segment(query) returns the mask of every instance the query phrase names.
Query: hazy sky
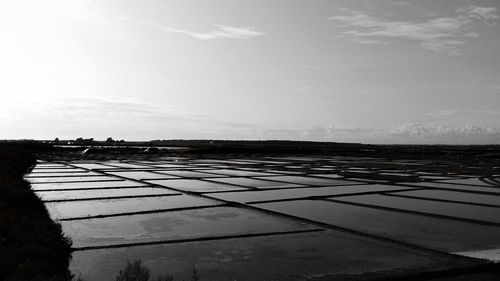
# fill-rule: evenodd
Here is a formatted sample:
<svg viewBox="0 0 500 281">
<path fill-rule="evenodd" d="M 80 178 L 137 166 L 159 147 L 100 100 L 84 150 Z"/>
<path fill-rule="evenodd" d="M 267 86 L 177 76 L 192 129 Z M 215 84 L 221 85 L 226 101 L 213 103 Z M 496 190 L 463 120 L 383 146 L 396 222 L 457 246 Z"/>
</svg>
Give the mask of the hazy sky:
<svg viewBox="0 0 500 281">
<path fill-rule="evenodd" d="M 0 4 L 0 138 L 28 138 L 43 139 L 84 137 L 130 139 L 212 138 L 225 139 L 278 139 L 352 141 L 370 143 L 500 143 L 500 0 L 460 0 L 376 1 L 334 0 L 330 1 L 294 0 L 180 0 L 176 1 L 144 0 L 81 0 L 2 0 Z"/>
</svg>

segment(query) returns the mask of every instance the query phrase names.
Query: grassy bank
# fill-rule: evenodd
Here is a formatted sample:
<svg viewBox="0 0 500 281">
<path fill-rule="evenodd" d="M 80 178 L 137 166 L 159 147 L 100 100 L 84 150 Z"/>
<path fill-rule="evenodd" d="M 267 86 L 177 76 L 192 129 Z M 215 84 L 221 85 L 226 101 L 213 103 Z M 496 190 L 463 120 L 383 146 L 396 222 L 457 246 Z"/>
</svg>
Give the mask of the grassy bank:
<svg viewBox="0 0 500 281">
<path fill-rule="evenodd" d="M 63 235 L 60 225 L 52 221 L 44 205 L 31 189 L 30 183 L 22 178 L 37 163 L 32 155 L 24 151 L 22 147 L 18 147 L 2 144 L 0 148 L 0 280 L 14 280 L 18 281 L 29 280 L 50 280 L 55 281 L 71 279 L 68 267 L 71 256 L 70 248 L 71 244 L 70 240 Z"/>
</svg>

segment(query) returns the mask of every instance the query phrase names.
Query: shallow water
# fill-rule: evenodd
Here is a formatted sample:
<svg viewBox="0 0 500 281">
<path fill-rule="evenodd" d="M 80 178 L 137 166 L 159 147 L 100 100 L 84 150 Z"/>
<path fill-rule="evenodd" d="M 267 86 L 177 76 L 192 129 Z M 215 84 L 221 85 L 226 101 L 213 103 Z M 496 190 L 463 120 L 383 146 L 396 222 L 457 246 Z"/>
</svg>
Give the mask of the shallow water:
<svg viewBox="0 0 500 281">
<path fill-rule="evenodd" d="M 493 261 L 500 262 L 500 248 L 496 248 L 496 249 L 485 250 L 481 251 L 475 251 L 457 252 L 453 254 L 456 254 L 466 256 L 474 258 L 485 259 Z"/>
<path fill-rule="evenodd" d="M 34 168 L 31 173 L 32 175 L 36 175 L 42 173 L 62 173 L 81 172 L 85 172 L 88 170 L 77 168 L 69 167 L 67 168 Z"/>
<path fill-rule="evenodd" d="M 206 178 L 223 177 L 220 175 L 213 174 L 207 173 L 202 172 L 205 171 L 195 171 L 177 170 L 174 170 L 170 171 L 158 171 L 158 173 L 160 173 L 172 176 L 179 177 L 199 178 Z"/>
<path fill-rule="evenodd" d="M 499 187 L 500 189 L 500 185 L 497 185 L 493 184 L 483 181 L 478 178 L 468 178 L 470 179 L 466 179 L 446 180 L 442 180 L 438 182 L 445 183 L 456 184 L 475 185 L 483 186 L 488 187 Z"/>
<path fill-rule="evenodd" d="M 103 174 L 95 172 L 87 171 L 83 171 L 79 172 L 66 172 L 46 173 L 31 173 L 25 177 L 29 179 L 33 178 L 52 177 L 72 177 L 93 176 L 103 176 Z"/>
<path fill-rule="evenodd" d="M 393 193 L 396 195 L 417 196 L 417 197 L 433 199 L 448 200 L 458 201 L 468 203 L 488 204 L 495 205 L 500 207 L 500 196 L 494 195 L 481 194 L 477 194 L 466 192 L 461 192 L 441 190 L 418 190 L 414 191 L 409 191 Z"/>
<path fill-rule="evenodd" d="M 131 196 L 158 195 L 175 194 L 181 194 L 171 190 L 160 188 L 156 188 L 142 187 L 140 188 L 132 188 L 110 189 L 82 190 L 58 191 L 40 191 L 35 193 L 43 200 L 66 200 L 75 199 L 98 198 L 116 197 Z"/>
<path fill-rule="evenodd" d="M 365 195 L 335 198 L 335 200 L 373 205 L 378 206 L 388 207 L 420 212 L 464 218 L 491 222 L 496 223 L 500 223 L 500 208 L 487 207 L 453 203 L 430 201 L 428 200 L 412 199 L 392 196 L 376 195 Z"/>
<path fill-rule="evenodd" d="M 42 168 L 40 167 L 47 168 L 63 168 L 68 166 L 64 164 L 52 163 L 48 162 L 50 163 L 38 163 L 36 164 L 36 168 Z"/>
<path fill-rule="evenodd" d="M 213 208 L 158 213 L 152 214 L 136 215 L 61 222 L 64 232 L 72 237 L 74 247 L 100 246 L 144 242 L 214 236 L 223 236 L 240 234 L 274 232 L 313 229 L 312 226 L 292 221 L 288 221 L 267 215 L 243 209 L 227 207 L 215 207 Z"/>
<path fill-rule="evenodd" d="M 235 192 L 212 194 L 209 195 L 212 197 L 230 201 L 242 202 L 243 203 L 256 201 L 289 199 L 313 196 L 327 196 L 342 195 L 356 193 L 380 191 L 392 191 L 400 188 L 399 187 L 384 185 L 353 185 L 349 186 L 318 187 L 310 188 L 305 187 L 289 189 L 271 190 L 257 191 Z"/>
<path fill-rule="evenodd" d="M 208 172 L 221 175 L 230 176 L 237 176 L 254 177 L 261 176 L 274 175 L 271 173 L 267 173 L 255 171 L 247 170 L 238 170 L 228 169 L 220 168 L 222 169 L 210 170 L 204 170 L 204 172 Z"/>
<path fill-rule="evenodd" d="M 310 185 L 326 186 L 333 185 L 339 185 L 360 184 L 353 181 L 336 179 L 322 178 L 309 177 L 303 176 L 273 176 L 271 177 L 263 177 L 259 179 L 280 181 L 299 184 Z"/>
<path fill-rule="evenodd" d="M 500 188 L 491 186 L 487 187 L 488 186 L 472 185 L 457 184 L 449 183 L 444 183 L 444 181 L 442 182 L 429 182 L 415 183 L 411 183 L 411 185 L 425 187 L 429 187 L 442 189 L 457 190 L 462 190 L 476 192 L 485 192 L 499 194 L 500 196 Z"/>
<path fill-rule="evenodd" d="M 464 262 L 449 256 L 435 255 L 415 251 L 389 244 L 338 232 L 327 231 L 317 233 L 295 234 L 237 239 L 231 239 L 163 245 L 130 247 L 116 249 L 94 250 L 73 253 L 73 258 L 70 269 L 77 275 L 81 273 L 84 279 L 97 281 L 114 280 L 117 272 L 124 267 L 126 260 L 133 260 L 140 257 L 146 266 L 151 269 L 153 276 L 160 274 L 172 274 L 175 280 L 189 279 L 195 265 L 202 280 L 210 281 L 249 280 L 272 280 L 276 281 L 305 280 L 326 276 L 341 280 L 344 274 L 361 274 L 366 272 L 389 271 L 394 270 L 398 272 L 419 272 L 423 268 L 435 270 L 464 265 Z"/>
<path fill-rule="evenodd" d="M 116 179 L 118 178 L 101 175 L 87 176 L 88 175 L 83 176 L 61 177 L 45 177 L 33 178 L 29 178 L 30 183 L 47 183 L 66 182 L 76 182 L 81 181 L 79 182 L 95 181 L 99 181 L 118 180 Z"/>
<path fill-rule="evenodd" d="M 112 167 L 111 168 L 115 167 L 122 168 L 135 168 L 137 169 L 146 168 L 149 166 L 145 165 L 142 165 L 130 163 L 118 162 L 103 162 L 104 165 L 108 165 Z"/>
<path fill-rule="evenodd" d="M 229 185 L 227 184 L 217 183 L 211 182 L 192 179 L 174 179 L 170 180 L 148 180 L 147 182 L 167 187 L 178 189 L 184 191 L 206 192 L 221 191 L 242 190 L 246 190 L 247 188 Z"/>
<path fill-rule="evenodd" d="M 73 166 L 80 167 L 86 169 L 108 169 L 113 168 L 113 167 L 102 164 L 92 163 L 72 163 Z"/>
<path fill-rule="evenodd" d="M 451 252 L 492 249 L 500 247 L 500 227 L 480 225 L 477 224 L 397 212 L 319 200 L 301 200 L 295 201 L 256 204 L 257 207 L 301 217 L 370 234 L 389 238 L 443 251 Z"/>
<path fill-rule="evenodd" d="M 52 217 L 60 220 L 64 231 L 72 237 L 75 247 L 99 247 L 118 246 L 127 248 L 78 251 L 74 252 L 71 267 L 76 275 L 81 271 L 85 280 L 112 280 L 127 259 L 141 258 L 154 273 L 173 273 L 177 280 L 188 278 L 194 264 L 198 268 L 203 280 L 286 280 L 323 278 L 342 279 L 351 274 L 392 270 L 396 272 L 431 270 L 462 265 L 464 261 L 454 256 L 438 255 L 409 247 L 357 235 L 355 231 L 442 251 L 491 255 L 489 251 L 500 248 L 500 227 L 483 224 L 352 205 L 350 201 L 415 211 L 487 221 L 493 223 L 499 223 L 500 208 L 495 208 L 382 195 L 365 195 L 374 192 L 386 192 L 403 195 L 491 204 L 496 202 L 497 197 L 444 190 L 421 190 L 417 185 L 435 185 L 476 190 L 494 190 L 500 194 L 500 189 L 490 186 L 476 186 L 453 183 L 417 183 L 414 187 L 377 183 L 367 179 L 365 183 L 328 172 L 351 166 L 353 171 L 367 171 L 359 161 L 375 163 L 374 159 L 353 157 L 318 157 L 243 159 L 236 158 L 227 160 L 164 157 L 159 161 L 85 161 L 73 162 L 79 169 L 47 163 L 39 168 L 32 179 L 48 183 L 34 183 L 33 188 L 43 200 L 64 200 L 45 203 Z M 393 169 L 386 165 L 387 172 L 395 176 L 414 175 L 414 171 L 401 167 Z M 276 234 L 285 231 L 311 231 L 319 228 L 323 231 L 298 234 Z M 173 244 L 128 247 L 130 243 L 168 243 Z M 327 230 L 325 224 L 335 227 L 350 229 L 346 233 Z M 154 197 L 107 199 L 103 197 L 150 196 Z M 114 180 L 101 182 L 83 182 L 97 178 Z M 291 200 L 271 203 L 257 203 L 270 200 Z M 198 239 L 198 242 L 178 242 L 184 239 Z M 226 200 L 248 205 L 225 204 Z M 248 237 L 254 235 L 267 235 L 273 231 L 273 236 Z M 279 171 L 286 166 L 296 171 Z M 75 181 L 81 182 L 56 183 L 51 181 Z M 97 169 L 102 171 L 91 172 L 84 169 Z M 309 220 L 317 221 L 324 224 L 313 224 Z M 95 176 L 103 171 L 106 176 Z M 296 221 L 288 215 L 299 217 Z M 386 163 L 395 167 L 394 162 Z M 245 237 L 226 237 L 234 235 Z"/>
<path fill-rule="evenodd" d="M 167 174 L 161 174 L 144 171 L 122 171 L 118 172 L 106 172 L 109 174 L 127 178 L 140 180 L 145 179 L 157 179 L 174 178 L 178 178 L 178 177 L 166 175 Z"/>
<path fill-rule="evenodd" d="M 130 212 L 137 212 L 157 210 L 186 207 L 207 206 L 219 204 L 218 202 L 198 197 L 187 195 L 177 195 L 173 196 L 118 199 L 85 201 L 65 202 L 57 202 L 45 203 L 50 214 L 53 219 L 59 219 L 92 216 L 118 214 Z"/>
<path fill-rule="evenodd" d="M 185 165 L 174 164 L 170 164 L 164 163 L 166 164 L 157 163 L 150 166 L 153 166 L 151 167 L 167 168 L 180 169 L 184 168 L 188 168 L 191 166 Z"/>
<path fill-rule="evenodd" d="M 249 178 L 219 178 L 215 179 L 211 179 L 211 181 L 213 181 L 230 184 L 239 185 L 247 187 L 252 187 L 261 189 L 272 188 L 283 188 L 302 187 L 303 185 L 296 184 L 265 180 Z"/>
<path fill-rule="evenodd" d="M 126 187 L 145 186 L 145 184 L 127 180 L 122 180 L 118 178 L 114 178 L 117 179 L 113 181 L 93 182 L 80 182 L 58 183 L 36 183 L 32 184 L 32 189 L 36 191 L 43 190 L 69 189 L 74 189 L 97 188 L 107 188 L 122 187 Z"/>
</svg>

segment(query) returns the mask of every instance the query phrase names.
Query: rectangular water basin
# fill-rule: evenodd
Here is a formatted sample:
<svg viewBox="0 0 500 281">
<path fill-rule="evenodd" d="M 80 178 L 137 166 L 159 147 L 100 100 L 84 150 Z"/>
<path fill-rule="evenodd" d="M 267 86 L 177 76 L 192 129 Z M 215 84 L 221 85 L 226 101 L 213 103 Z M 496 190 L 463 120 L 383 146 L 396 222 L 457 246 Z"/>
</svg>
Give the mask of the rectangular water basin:
<svg viewBox="0 0 500 281">
<path fill-rule="evenodd" d="M 481 259 L 486 259 L 491 260 L 496 262 L 500 262 L 500 248 L 496 248 L 496 249 L 483 250 L 477 251 L 473 251 L 457 252 L 453 254 L 455 254 Z"/>
<path fill-rule="evenodd" d="M 172 179 L 174 178 L 178 178 L 178 177 L 166 175 L 167 174 L 162 174 L 154 173 L 146 171 L 122 171 L 118 172 L 106 172 L 109 174 L 115 175 L 127 178 L 140 180 L 147 179 L 164 179 L 168 178 Z"/>
<path fill-rule="evenodd" d="M 420 183 L 409 183 L 413 186 L 429 187 L 442 189 L 453 190 L 460 190 L 474 192 L 484 192 L 498 194 L 500 195 L 500 188 L 494 187 L 493 186 L 489 187 L 476 185 L 472 185 L 454 184 L 450 183 L 432 182 L 424 182 Z"/>
<path fill-rule="evenodd" d="M 147 182 L 184 191 L 205 192 L 223 191 L 240 190 L 246 190 L 247 188 L 225 184 L 205 181 L 193 179 L 174 179 L 170 180 L 148 180 Z"/>
<path fill-rule="evenodd" d="M 271 180 L 279 181 L 298 184 L 307 185 L 322 186 L 345 185 L 360 184 L 353 181 L 334 179 L 326 178 L 319 178 L 303 176 L 273 176 L 271 177 L 257 177 L 258 179 Z"/>
<path fill-rule="evenodd" d="M 480 179 L 481 178 L 470 178 L 466 179 L 458 179 L 448 180 L 444 180 L 438 181 L 442 183 L 454 184 L 458 184 L 479 186 L 490 187 L 495 187 L 500 188 L 500 184 L 493 184 Z"/>
<path fill-rule="evenodd" d="M 315 177 L 321 177 L 333 179 L 343 179 L 344 177 L 340 175 L 336 174 L 314 174 Z"/>
<path fill-rule="evenodd" d="M 277 218 L 272 216 L 244 209 L 229 207 L 216 207 L 210 208 L 139 215 L 101 218 L 73 221 L 61 221 L 64 233 L 72 238 L 74 247 L 100 246 L 169 240 L 203 237 L 238 235 L 253 233 L 277 232 L 313 229 L 312 226 L 294 221 Z"/>
<path fill-rule="evenodd" d="M 72 272 L 88 280 L 99 281 L 114 280 L 118 271 L 124 268 L 127 260 L 132 261 L 139 258 L 150 268 L 153 276 L 167 273 L 173 275 L 174 280 L 190 280 L 194 264 L 202 281 L 265 280 L 281 281 L 300 280 L 313 280 L 322 275 L 332 280 L 345 280 L 347 275 L 352 280 L 362 280 L 367 275 L 381 278 L 389 276 L 469 266 L 474 263 L 448 255 L 442 255 L 413 250 L 395 245 L 348 234 L 328 231 L 312 233 L 282 235 L 173 244 L 84 251 L 74 252 L 71 267 Z"/>
<path fill-rule="evenodd" d="M 129 163 L 121 162 L 104 162 L 103 164 L 114 167 L 119 168 L 139 169 L 149 168 L 148 167 L 150 166 L 146 165 L 142 165 Z"/>
<path fill-rule="evenodd" d="M 187 165 L 171 164 L 161 164 L 157 163 L 159 164 L 154 164 L 150 165 L 153 167 L 166 168 L 178 169 L 188 168 L 192 167 Z"/>
<path fill-rule="evenodd" d="M 487 207 L 445 202 L 439 202 L 426 200 L 405 198 L 392 196 L 373 194 L 375 195 L 365 195 L 335 198 L 335 200 L 380 206 L 427 213 L 469 219 L 486 221 L 500 224 L 500 208 Z"/>
<path fill-rule="evenodd" d="M 114 167 L 112 167 L 107 165 L 96 163 L 72 163 L 72 165 L 86 169 L 109 169 Z"/>
<path fill-rule="evenodd" d="M 35 167 L 38 168 L 64 168 L 68 167 L 68 166 L 64 164 L 54 163 L 46 162 L 48 163 L 37 163 Z"/>
<path fill-rule="evenodd" d="M 70 182 L 84 182 L 99 181 L 120 180 L 119 178 L 100 175 L 94 176 L 96 175 L 92 176 L 88 176 L 58 177 L 41 177 L 29 178 L 30 183 L 36 183 L 40 184 L 47 183 Z"/>
<path fill-rule="evenodd" d="M 80 189 L 103 188 L 125 187 L 140 186 L 146 186 L 146 184 L 125 180 L 118 180 L 114 181 L 94 182 L 81 182 L 59 183 L 36 183 L 32 184 L 32 188 L 34 191 L 45 190 L 50 190 L 73 189 Z"/>
<path fill-rule="evenodd" d="M 252 177 L 272 175 L 274 174 L 248 170 L 246 170 L 226 169 L 222 168 L 223 169 L 205 170 L 203 171 L 227 176 L 233 176 Z"/>
<path fill-rule="evenodd" d="M 424 198 L 459 201 L 466 203 L 491 204 L 500 207 L 500 195 L 495 195 L 477 194 L 471 193 L 450 191 L 440 190 L 418 190 L 414 191 L 399 192 L 393 193 L 395 195 L 414 196 Z"/>
<path fill-rule="evenodd" d="M 253 191 L 235 192 L 212 194 L 209 196 L 216 198 L 230 201 L 234 201 L 244 203 L 259 201 L 273 200 L 294 199 L 315 196 L 322 196 L 326 197 L 330 196 L 352 194 L 368 192 L 391 191 L 401 189 L 401 187 L 386 185 L 352 185 L 348 186 L 319 187 L 309 188 L 297 188 L 273 190 Z"/>
<path fill-rule="evenodd" d="M 45 201 L 52 200 L 73 200 L 77 199 L 100 198 L 132 196 L 159 195 L 182 194 L 168 189 L 159 188 L 142 187 L 138 188 L 99 189 L 89 190 L 79 190 L 57 191 L 41 191 L 35 192 L 41 199 Z"/>
<path fill-rule="evenodd" d="M 31 174 L 48 173 L 68 173 L 77 172 L 82 173 L 80 172 L 85 172 L 88 170 L 77 168 L 56 168 L 52 169 L 38 168 L 34 168 L 31 172 Z"/>
<path fill-rule="evenodd" d="M 170 171 L 158 171 L 158 173 L 160 173 L 168 175 L 177 177 L 196 178 L 205 178 L 222 177 L 222 175 L 218 175 L 207 173 L 205 173 L 201 171 L 195 171 L 177 170 L 174 170 Z"/>
<path fill-rule="evenodd" d="M 52 218 L 57 219 L 77 218 L 89 216 L 110 215 L 135 212 L 139 212 L 177 208 L 204 206 L 209 206 L 218 204 L 216 201 L 188 195 L 176 195 L 174 196 L 153 197 L 143 198 L 111 199 L 107 200 L 74 201 L 72 202 L 54 202 L 46 203 L 46 206 Z"/>
<path fill-rule="evenodd" d="M 28 175 L 24 177 L 28 179 L 31 178 L 40 178 L 61 177 L 74 177 L 95 176 L 101 176 L 105 174 L 103 174 L 89 171 L 84 171 L 80 172 L 76 172 L 62 173 L 58 172 L 54 173 L 34 173 L 28 174 Z"/>
<path fill-rule="evenodd" d="M 303 187 L 303 185 L 273 181 L 264 180 L 260 179 L 248 178 L 243 178 L 237 177 L 239 178 L 224 178 L 210 179 L 210 181 L 220 182 L 223 183 L 243 186 L 253 188 L 265 189 L 268 188 L 284 188 Z"/>
<path fill-rule="evenodd" d="M 302 200 L 296 201 L 265 203 L 258 204 L 254 206 L 270 210 L 316 221 L 373 235 L 392 239 L 441 251 L 450 252 L 481 250 L 496 248 L 500 247 L 500 227 L 477 224 L 424 216 L 365 207 L 320 200 Z"/>
</svg>

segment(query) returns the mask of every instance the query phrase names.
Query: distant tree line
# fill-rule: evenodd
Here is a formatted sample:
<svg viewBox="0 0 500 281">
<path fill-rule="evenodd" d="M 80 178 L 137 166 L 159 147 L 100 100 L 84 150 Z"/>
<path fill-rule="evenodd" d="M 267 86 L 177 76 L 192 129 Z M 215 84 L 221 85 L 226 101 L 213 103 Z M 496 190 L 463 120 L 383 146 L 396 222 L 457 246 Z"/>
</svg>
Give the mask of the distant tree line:
<svg viewBox="0 0 500 281">
<path fill-rule="evenodd" d="M 125 143 L 125 140 L 115 140 L 111 137 L 108 137 L 105 142 L 99 141 L 97 141 L 93 138 L 86 138 L 80 137 L 73 140 L 60 140 L 57 136 L 52 142 L 52 143 L 57 145 L 61 144 L 80 145 L 94 145 L 99 143 L 103 143 L 106 145 L 112 145 Z"/>
</svg>

